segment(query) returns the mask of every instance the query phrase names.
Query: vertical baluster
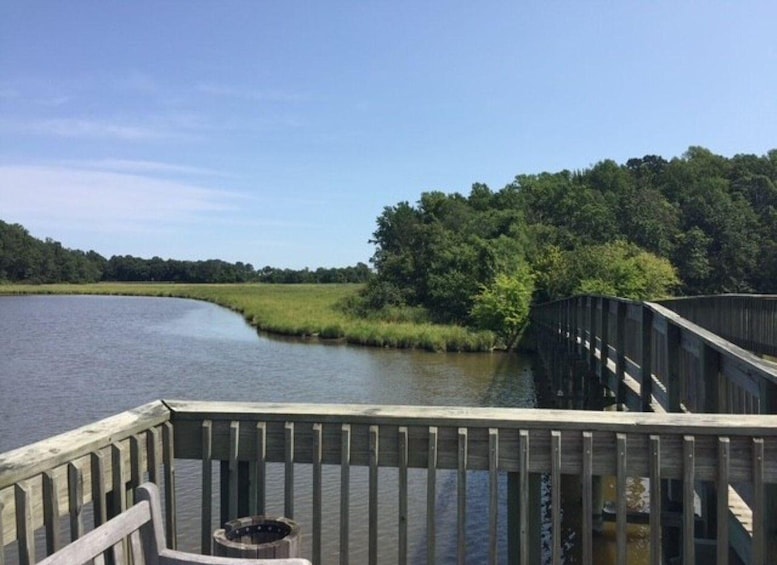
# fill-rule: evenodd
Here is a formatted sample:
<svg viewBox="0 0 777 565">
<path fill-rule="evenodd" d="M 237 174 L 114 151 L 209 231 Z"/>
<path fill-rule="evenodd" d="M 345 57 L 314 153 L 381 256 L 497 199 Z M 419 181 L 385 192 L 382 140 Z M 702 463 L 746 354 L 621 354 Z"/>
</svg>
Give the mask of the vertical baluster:
<svg viewBox="0 0 777 565">
<path fill-rule="evenodd" d="M 641 340 L 642 347 L 641 366 L 640 372 L 641 376 L 641 390 L 640 388 L 642 411 L 646 412 L 651 411 L 652 395 L 652 361 L 653 349 L 652 344 L 653 322 L 653 311 L 647 306 L 643 304 L 642 309 Z"/>
<path fill-rule="evenodd" d="M 340 500 L 340 565 L 349 565 L 349 543 L 350 489 L 350 470 L 351 428 L 349 424 L 343 424 L 341 428 L 341 477 Z"/>
<path fill-rule="evenodd" d="M 754 565 L 762 565 L 766 563 L 765 539 L 765 529 L 764 516 L 765 512 L 764 503 L 765 498 L 764 477 L 764 442 L 762 438 L 753 438 L 752 443 L 753 491 L 753 504 L 752 509 L 753 531 L 752 543 L 753 551 L 753 561 Z"/>
<path fill-rule="evenodd" d="M 312 544 L 313 564 L 320 565 L 321 561 L 322 525 L 322 459 L 323 455 L 322 448 L 322 424 L 316 423 L 312 427 L 313 435 L 313 442 L 312 465 L 313 469 L 312 488 L 313 492 L 312 507 L 312 523 L 313 537 Z"/>
<path fill-rule="evenodd" d="M 124 448 L 118 443 L 111 444 L 112 496 L 111 500 L 112 506 L 111 511 L 112 517 L 121 513 L 127 508 L 126 488 L 124 478 Z M 119 565 L 123 562 L 123 558 L 126 554 L 126 541 L 123 540 L 114 546 L 114 565 Z"/>
<path fill-rule="evenodd" d="M 561 432 L 555 430 L 551 432 L 551 509 L 552 531 L 552 563 L 555 565 L 561 565 L 561 483 L 560 479 L 561 455 Z"/>
<path fill-rule="evenodd" d="M 238 510 L 238 480 L 239 434 L 240 421 L 230 421 L 230 428 L 229 451 L 229 506 L 228 515 L 231 520 L 239 517 Z"/>
<path fill-rule="evenodd" d="M 529 565 L 531 553 L 531 542 L 529 516 L 530 485 L 529 476 L 529 434 L 528 430 L 519 430 L 519 437 L 520 500 L 520 561 L 521 565 Z"/>
<path fill-rule="evenodd" d="M 46 538 L 46 551 L 47 555 L 51 555 L 59 548 L 60 544 L 59 511 L 59 489 L 53 471 L 48 471 L 43 474 L 43 508 Z M 0 552 L 2 552 L 2 546 L 0 543 Z M 3 516 L 0 512 L 0 521 Z"/>
<path fill-rule="evenodd" d="M 499 493 L 498 477 L 499 455 L 499 429 L 490 427 L 489 432 L 489 565 L 496 565 L 498 561 L 498 515 Z"/>
<path fill-rule="evenodd" d="M 25 482 L 15 483 L 14 490 L 15 490 L 16 524 L 18 548 L 20 565 L 30 565 L 35 563 L 35 547 L 34 532 L 32 520 L 32 503 L 31 496 L 32 488 Z"/>
<path fill-rule="evenodd" d="M 583 514 L 582 541 L 582 563 L 592 563 L 593 505 L 593 469 L 592 464 L 593 458 L 592 454 L 593 448 L 593 434 L 589 430 L 582 433 L 583 444 L 582 465 L 583 474 L 582 479 L 582 510 Z"/>
<path fill-rule="evenodd" d="M 729 541 L 729 478 L 730 456 L 730 441 L 728 437 L 718 438 L 718 466 L 717 491 L 717 565 L 728 565 Z"/>
<path fill-rule="evenodd" d="M 106 495 L 105 474 L 105 463 L 102 451 L 91 452 L 90 458 L 91 462 L 91 478 L 93 513 L 93 523 L 95 528 L 107 521 Z M 104 555 L 98 555 L 94 561 L 94 565 L 103 565 L 104 561 Z"/>
<path fill-rule="evenodd" d="M 368 551 L 370 565 L 377 565 L 378 519 L 378 476 L 379 454 L 379 427 L 376 425 L 371 425 L 369 429 L 369 515 L 368 520 L 369 524 L 368 528 L 369 546 Z"/>
<path fill-rule="evenodd" d="M 112 476 L 112 494 L 113 514 L 116 515 L 124 511 L 127 507 L 126 490 L 124 478 L 124 446 L 114 442 L 111 446 Z"/>
<path fill-rule="evenodd" d="M 201 505 L 202 509 L 201 520 L 201 553 L 204 555 L 211 555 L 212 503 L 213 494 L 212 489 L 213 482 L 212 467 L 212 424 L 211 420 L 203 420 L 201 427 L 202 473 L 202 483 L 201 487 L 202 495 Z"/>
<path fill-rule="evenodd" d="M 436 426 L 429 426 L 428 452 L 427 475 L 427 564 L 432 565 L 436 562 L 436 478 L 437 454 L 438 430 Z"/>
<path fill-rule="evenodd" d="M 404 426 L 400 426 L 398 432 L 398 455 L 399 459 L 398 478 L 398 565 L 407 565 L 408 547 L 407 533 L 408 505 L 408 428 Z"/>
<path fill-rule="evenodd" d="M 136 435 L 132 435 L 129 439 L 130 453 L 130 487 L 133 489 L 140 485 L 143 481 L 142 470 L 142 458 L 140 438 Z M 134 498 L 128 501 L 128 504 L 134 502 Z"/>
<path fill-rule="evenodd" d="M 459 565 L 464 565 L 466 562 L 466 512 L 467 506 L 466 502 L 467 478 L 467 444 L 468 432 L 467 428 L 461 427 L 458 430 L 458 464 L 457 487 L 457 558 Z"/>
<path fill-rule="evenodd" d="M 285 456 L 284 491 L 284 513 L 287 518 L 293 519 L 294 513 L 294 422 L 286 422 L 284 427 L 285 439 Z"/>
<path fill-rule="evenodd" d="M 694 522 L 695 518 L 694 507 L 694 500 L 695 492 L 694 488 L 695 476 L 695 438 L 692 436 L 684 436 L 683 445 L 684 462 L 683 483 L 683 563 L 695 563 L 695 555 Z"/>
<path fill-rule="evenodd" d="M 619 432 L 616 436 L 616 445 L 617 459 L 616 472 L 617 472 L 616 535 L 617 561 L 618 565 L 626 565 L 627 561 L 626 528 L 627 524 L 626 485 L 627 479 L 626 475 L 627 455 L 627 435 Z"/>
<path fill-rule="evenodd" d="M 662 557 L 661 514 L 662 510 L 661 473 L 661 467 L 660 436 L 655 435 L 651 435 L 649 439 L 650 445 L 650 515 L 649 519 L 650 535 L 650 561 L 651 565 L 661 565 L 662 561 Z"/>
<path fill-rule="evenodd" d="M 146 431 L 147 443 L 147 468 L 149 481 L 158 485 L 161 482 L 159 481 L 158 468 L 160 459 L 159 448 L 159 432 L 157 428 L 153 428 Z"/>
<path fill-rule="evenodd" d="M 168 421 L 163 424 L 162 429 L 163 451 L 163 460 L 165 491 L 165 509 L 166 513 L 165 520 L 168 547 L 171 549 L 177 549 L 177 533 L 176 518 L 177 514 L 175 500 L 175 470 L 174 459 L 175 455 L 174 442 L 174 431 L 173 424 Z"/>
<path fill-rule="evenodd" d="M 68 497 L 69 511 L 70 533 L 70 540 L 74 541 L 83 535 L 83 475 L 80 468 L 74 463 L 70 462 L 67 467 L 68 471 Z"/>
<path fill-rule="evenodd" d="M 255 433 L 256 456 L 255 467 L 255 474 L 251 489 L 251 507 L 255 515 L 264 515 L 266 504 L 266 425 L 263 421 L 256 424 Z"/>
<path fill-rule="evenodd" d="M 624 405 L 627 401 L 627 389 L 625 381 L 626 359 L 627 303 L 620 299 L 617 303 L 617 313 L 616 318 L 617 322 L 616 331 L 616 371 L 617 393 L 617 400 L 619 405 Z"/>
<path fill-rule="evenodd" d="M 101 525 L 107 520 L 105 473 L 105 465 L 103 453 L 101 451 L 91 452 L 92 501 L 93 507 L 94 528 Z"/>
</svg>

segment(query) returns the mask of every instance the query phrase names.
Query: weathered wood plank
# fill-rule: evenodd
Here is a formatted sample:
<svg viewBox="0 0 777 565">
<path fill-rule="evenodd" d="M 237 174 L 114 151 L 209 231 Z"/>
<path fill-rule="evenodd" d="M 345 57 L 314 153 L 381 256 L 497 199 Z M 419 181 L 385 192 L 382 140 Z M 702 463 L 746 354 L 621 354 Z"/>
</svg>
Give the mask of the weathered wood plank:
<svg viewBox="0 0 777 565">
<path fill-rule="evenodd" d="M 408 431 L 407 427 L 401 426 L 398 432 L 399 465 L 398 474 L 398 565 L 407 565 L 408 553 Z"/>
<path fill-rule="evenodd" d="M 377 565 L 378 557 L 378 478 L 379 452 L 379 433 L 380 429 L 378 425 L 374 425 L 369 427 L 369 450 L 370 454 L 369 473 L 368 534 L 369 545 L 368 552 L 368 559 L 369 565 Z"/>
<path fill-rule="evenodd" d="M 752 544 L 753 552 L 753 565 L 764 565 L 766 562 L 766 538 L 764 518 L 765 512 L 764 504 L 765 498 L 764 473 L 764 441 L 760 438 L 754 438 L 752 442 L 753 474 L 752 482 L 753 486 L 752 516 L 753 530 Z"/>
<path fill-rule="evenodd" d="M 70 544 L 61 549 L 58 554 L 41 561 L 43 565 L 50 563 L 83 563 L 93 559 L 97 560 L 101 558 L 104 551 L 118 543 L 132 531 L 136 531 L 151 518 L 148 503 L 144 502 L 135 505 L 128 509 L 120 518 L 114 519 L 98 530 L 91 531 L 83 536 L 77 544 Z"/>
<path fill-rule="evenodd" d="M 86 426 L 4 453 L 0 454 L 0 490 L 13 485 L 18 482 L 87 455 L 94 450 L 129 437 L 150 427 L 168 420 L 171 413 L 161 401 L 156 401 Z"/>
<path fill-rule="evenodd" d="M 531 545 L 533 541 L 530 536 L 529 512 L 530 488 L 529 472 L 530 462 L 530 439 L 528 430 L 519 430 L 519 465 L 520 481 L 520 530 L 519 541 L 520 565 L 529 565 L 531 554 Z"/>
<path fill-rule="evenodd" d="M 285 437 L 285 459 L 284 482 L 284 515 L 293 520 L 294 512 L 294 458 L 295 436 L 294 431 L 295 427 L 295 423 L 291 421 L 286 421 L 284 425 Z"/>
<path fill-rule="evenodd" d="M 252 502 L 251 506 L 255 515 L 265 515 L 266 501 L 266 426 L 265 422 L 258 422 L 255 427 L 255 432 L 256 450 L 254 472 L 254 480 L 252 481 L 251 492 Z"/>
<path fill-rule="evenodd" d="M 663 561 L 662 554 L 661 518 L 662 510 L 661 473 L 661 437 L 656 435 L 650 435 L 650 472 L 649 476 L 650 486 L 650 508 L 651 510 L 649 519 L 650 535 L 650 561 L 651 565 L 661 565 Z"/>
<path fill-rule="evenodd" d="M 175 490 L 174 436 L 174 429 L 172 423 L 168 421 L 162 424 L 162 450 L 165 492 L 165 524 L 168 547 L 171 549 L 177 549 L 177 516 Z"/>
<path fill-rule="evenodd" d="M 147 468 L 149 481 L 160 485 L 159 469 L 160 461 L 162 457 L 160 451 L 160 444 L 159 431 L 157 427 L 148 429 L 146 432 L 147 446 Z"/>
<path fill-rule="evenodd" d="M 341 475 L 340 498 L 340 565 L 349 565 L 349 535 L 350 513 L 350 467 L 351 435 L 351 427 L 348 423 L 341 426 L 341 452 L 340 463 Z"/>
<path fill-rule="evenodd" d="M 468 432 L 467 428 L 458 428 L 458 462 L 457 485 L 457 561 L 459 565 L 465 565 L 466 561 L 466 525 L 467 503 L 466 497 L 467 491 L 467 438 Z"/>
<path fill-rule="evenodd" d="M 430 426 L 428 431 L 427 496 L 427 563 L 436 563 L 436 485 L 437 463 L 438 435 L 438 428 L 434 426 Z"/>
<path fill-rule="evenodd" d="M 43 496 L 44 518 L 46 538 L 46 552 L 49 556 L 56 551 L 60 545 L 59 518 L 60 514 L 59 509 L 59 487 L 53 472 L 49 471 L 42 474 L 43 486 Z M 2 545 L 0 542 L 0 551 L 2 551 Z"/>
<path fill-rule="evenodd" d="M 682 532 L 683 544 L 683 563 L 695 563 L 695 537 L 694 533 L 695 517 L 694 511 L 695 481 L 695 438 L 692 436 L 685 436 L 683 440 L 684 452 L 683 503 L 683 528 Z"/>
<path fill-rule="evenodd" d="M 488 557 L 490 565 L 496 565 L 498 562 L 498 518 L 499 496 L 499 482 L 498 478 L 499 460 L 499 431 L 496 427 L 489 429 L 489 548 Z"/>
<path fill-rule="evenodd" d="M 93 522 L 95 528 L 107 521 L 106 494 L 106 486 L 105 459 L 102 451 L 96 451 L 91 454 L 91 481 L 93 514 Z"/>
<path fill-rule="evenodd" d="M 583 432 L 583 461 L 582 466 L 583 470 L 581 478 L 582 484 L 582 548 L 581 550 L 583 563 L 593 563 L 593 558 L 592 542 L 593 526 L 593 476 L 592 472 L 593 450 L 593 437 L 591 432 Z"/>
<path fill-rule="evenodd" d="M 323 504 L 322 487 L 322 452 L 323 448 L 322 429 L 322 424 L 314 424 L 313 429 L 313 471 L 312 484 L 313 495 L 312 506 L 312 534 L 313 532 L 312 546 L 313 562 L 317 564 L 321 564 L 322 550 L 322 508 Z"/>
<path fill-rule="evenodd" d="M 201 508 L 201 537 L 200 541 L 201 553 L 204 555 L 210 555 L 212 542 L 212 500 L 213 496 L 212 487 L 213 479 L 211 454 L 212 456 L 212 422 L 209 420 L 203 420 L 201 428 L 202 460 Z"/>
<path fill-rule="evenodd" d="M 74 541 L 82 536 L 83 532 L 83 477 L 81 469 L 74 463 L 69 463 L 67 467 L 68 469 L 68 490 L 69 510 L 70 540 Z"/>
<path fill-rule="evenodd" d="M 716 517 L 717 525 L 716 531 L 717 539 L 717 565 L 728 565 L 729 539 L 729 488 L 730 442 L 728 438 L 723 437 L 718 439 L 718 469 L 719 475 L 716 488 L 717 506 L 716 510 L 717 518 Z"/>
<path fill-rule="evenodd" d="M 30 565 L 35 563 L 35 548 L 34 531 L 32 523 L 32 510 L 31 489 L 29 485 L 21 481 L 14 486 L 16 515 L 16 525 L 18 546 L 19 560 L 20 565 Z"/>
<path fill-rule="evenodd" d="M 561 432 L 554 429 L 551 433 L 551 506 L 552 540 L 552 561 L 553 565 L 560 565 L 562 561 L 561 548 L 561 449 Z"/>
<path fill-rule="evenodd" d="M 646 434 L 668 434 L 688 432 L 693 435 L 769 436 L 777 437 L 777 415 L 733 415 L 721 414 L 697 415 L 624 412 L 608 412 L 510 408 L 451 406 L 445 407 L 435 406 L 351 405 L 233 403 L 194 401 L 167 401 L 173 410 L 173 422 L 177 430 L 187 421 L 200 422 L 204 419 L 279 422 L 291 421 L 312 424 L 316 422 L 337 424 L 424 427 L 435 425 L 454 429 L 460 427 L 487 429 L 491 427 L 536 430 L 577 430 L 621 432 L 630 429 L 637 429 Z M 176 457 L 187 458 L 188 454 L 176 453 Z"/>
<path fill-rule="evenodd" d="M 627 541 L 626 537 L 627 523 L 627 491 L 626 487 L 627 479 L 627 449 L 628 447 L 626 434 L 620 433 L 616 435 L 617 469 L 616 482 L 616 558 L 618 565 L 626 565 L 627 561 Z"/>
<path fill-rule="evenodd" d="M 238 481 L 239 433 L 240 434 L 240 421 L 230 421 L 229 458 L 229 502 L 228 517 L 230 520 L 240 517 L 238 511 L 238 498 L 239 494 Z"/>
</svg>

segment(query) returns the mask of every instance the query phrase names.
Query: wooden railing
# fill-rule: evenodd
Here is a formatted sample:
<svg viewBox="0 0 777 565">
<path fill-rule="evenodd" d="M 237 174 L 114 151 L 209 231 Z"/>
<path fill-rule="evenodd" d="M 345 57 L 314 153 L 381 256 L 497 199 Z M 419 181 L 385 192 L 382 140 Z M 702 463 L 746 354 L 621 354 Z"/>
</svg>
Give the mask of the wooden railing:
<svg viewBox="0 0 777 565">
<path fill-rule="evenodd" d="M 8 553 L 10 563 L 27 564 L 52 553 L 67 542 L 62 535 L 62 519 L 68 520 L 69 540 L 77 539 L 86 531 L 102 523 L 131 504 L 132 489 L 147 479 L 165 487 L 168 540 L 174 540 L 175 518 L 173 475 L 173 428 L 170 422 L 170 411 L 160 400 L 58 436 L 27 446 L 0 455 L 0 549 L 0 564 L 4 563 L 4 555 Z"/>
<path fill-rule="evenodd" d="M 589 367 L 617 396 L 618 402 L 632 410 L 649 411 L 755 414 L 777 414 L 777 367 L 715 334 L 687 320 L 666 307 L 652 303 L 642 303 L 607 297 L 581 296 L 538 306 L 534 309 L 532 321 L 569 352 L 587 360 Z"/>
<path fill-rule="evenodd" d="M 311 533 L 311 559 L 320 564 L 324 517 L 329 515 L 323 501 L 325 469 L 336 469 L 339 515 L 336 525 L 339 563 L 349 563 L 354 548 L 350 545 L 354 517 L 350 513 L 353 468 L 365 468 L 368 474 L 366 536 L 356 542 L 367 549 L 366 563 L 378 563 L 378 536 L 390 535 L 396 542 L 396 555 L 380 558 L 408 564 L 408 532 L 426 528 L 425 551 L 428 563 L 438 562 L 436 506 L 439 473 L 453 473 L 456 478 L 456 551 L 459 564 L 467 561 L 468 480 L 477 472 L 486 477 L 487 516 L 477 517 L 488 522 L 488 563 L 498 563 L 500 550 L 496 531 L 506 523 L 511 562 L 536 563 L 539 558 L 539 517 L 540 477 L 545 474 L 549 487 L 550 556 L 553 563 L 561 563 L 561 475 L 578 475 L 582 485 L 581 543 L 584 563 L 592 563 L 595 477 L 615 476 L 617 564 L 627 562 L 627 478 L 649 479 L 650 563 L 663 563 L 663 535 L 671 509 L 665 506 L 665 490 L 679 486 L 685 503 L 679 519 L 683 563 L 695 562 L 693 489 L 700 484 L 712 485 L 718 492 L 716 537 L 718 563 L 727 563 L 729 541 L 727 496 L 729 484 L 747 484 L 754 496 L 750 563 L 764 564 L 774 538 L 767 528 L 766 490 L 777 486 L 777 416 L 671 414 L 491 408 L 334 405 L 249 404 L 170 401 L 150 405 L 49 440 L 0 455 L 1 546 L 22 564 L 35 562 L 35 530 L 41 530 L 48 554 L 63 542 L 54 533 L 57 516 L 70 517 L 71 537 L 82 535 L 81 511 L 90 499 L 97 524 L 110 515 L 100 501 L 113 500 L 114 511 L 127 504 L 126 491 L 146 475 L 165 485 L 169 539 L 176 539 L 175 462 L 188 459 L 202 462 L 200 501 L 202 550 L 209 551 L 215 489 L 221 491 L 220 518 L 264 511 L 267 493 L 283 493 L 284 513 L 302 523 L 303 530 Z M 408 523 L 408 500 L 419 496 L 409 488 L 408 473 L 413 469 L 425 469 L 426 514 L 422 523 Z M 313 491 L 309 515 L 295 506 L 295 484 L 300 475 Z M 396 491 L 390 495 L 396 503 L 386 504 L 378 484 L 387 469 L 396 469 Z M 377 531 L 388 507 L 394 508 L 392 534 Z M 280 475 L 266 472 L 276 462 L 284 469 Z M 500 498 L 507 496 L 507 515 L 500 514 Z M 500 494 L 499 477 L 507 480 L 506 494 Z M 213 477 L 214 462 L 219 462 L 220 482 Z M 80 489 L 79 475 L 92 489 Z"/>
<path fill-rule="evenodd" d="M 729 294 L 721 295 L 679 298 L 663 300 L 658 302 L 681 316 L 739 346 L 760 355 L 777 356 L 777 295 L 752 295 Z"/>
<path fill-rule="evenodd" d="M 591 386 L 604 385 L 620 408 L 636 411 L 747 414 L 777 414 L 777 366 L 682 317 L 665 306 L 598 296 L 580 296 L 534 307 L 532 320 L 538 339 L 540 353 L 549 369 L 550 379 L 559 390 L 559 395 L 585 396 Z M 755 504 L 764 504 L 769 513 L 768 523 L 777 522 L 777 490 L 771 486 L 762 493 L 767 499 L 757 499 L 745 484 L 730 488 L 732 524 L 740 538 L 734 549 L 749 563 L 749 537 L 755 535 L 750 518 Z M 777 532 L 772 530 L 770 536 L 770 555 L 777 555 Z M 755 319 L 747 314 L 741 314 L 740 319 Z M 761 338 L 770 334 L 763 328 Z M 737 317 L 729 313 L 728 320 Z"/>
</svg>

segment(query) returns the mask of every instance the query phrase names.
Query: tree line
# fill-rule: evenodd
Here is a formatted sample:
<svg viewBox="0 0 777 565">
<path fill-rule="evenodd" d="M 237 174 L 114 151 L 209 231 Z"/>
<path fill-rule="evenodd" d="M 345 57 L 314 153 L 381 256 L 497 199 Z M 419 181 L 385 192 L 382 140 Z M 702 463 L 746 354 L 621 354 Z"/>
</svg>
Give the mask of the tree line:
<svg viewBox="0 0 777 565">
<path fill-rule="evenodd" d="M 361 308 L 373 309 L 422 308 L 435 320 L 489 327 L 510 336 L 504 321 L 528 316 L 528 305 L 521 314 L 513 311 L 518 296 L 530 296 L 533 301 L 545 301 L 584 292 L 645 299 L 672 294 L 694 295 L 733 292 L 777 293 L 777 149 L 762 155 L 737 155 L 728 159 L 701 147 L 691 147 L 682 156 L 668 160 L 652 154 L 620 164 L 606 159 L 584 170 L 520 175 L 499 191 L 477 182 L 468 194 L 425 191 L 414 205 L 405 201 L 384 208 L 371 241 L 377 246 L 372 261 L 377 274 L 361 295 Z"/>
<path fill-rule="evenodd" d="M 241 283 L 256 282 L 292 284 L 297 283 L 365 283 L 372 275 L 371 269 L 364 263 L 342 268 L 292 269 L 279 269 L 268 266 L 256 270 L 250 263 L 237 262 L 231 263 L 216 259 L 192 261 L 156 258 L 147 259 L 126 255 L 115 255 L 107 259 L 93 250 L 87 252 L 65 248 L 60 242 L 47 238 L 43 240 L 33 237 L 22 225 L 5 223 L 0 219 L 0 282 L 47 283 L 134 282 L 217 283 Z"/>
</svg>

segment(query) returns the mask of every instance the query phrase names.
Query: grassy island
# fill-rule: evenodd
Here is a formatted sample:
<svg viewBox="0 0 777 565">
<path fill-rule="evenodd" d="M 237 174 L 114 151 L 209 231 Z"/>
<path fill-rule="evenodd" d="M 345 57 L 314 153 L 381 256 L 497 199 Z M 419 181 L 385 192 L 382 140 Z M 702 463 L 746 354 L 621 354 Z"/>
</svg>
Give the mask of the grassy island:
<svg viewBox="0 0 777 565">
<path fill-rule="evenodd" d="M 211 302 L 240 313 L 249 324 L 261 331 L 281 335 L 341 341 L 346 343 L 380 347 L 403 348 L 415 348 L 433 351 L 490 351 L 494 349 L 495 335 L 487 331 L 474 331 L 458 325 L 444 325 L 421 322 L 367 319 L 348 314 L 342 306 L 347 299 L 357 293 L 362 286 L 357 284 L 302 284 L 298 285 L 268 284 L 154 284 L 97 283 L 93 284 L 72 284 L 28 285 L 18 284 L 0 285 L 0 295 L 65 294 L 118 295 L 189 298 Z"/>
</svg>

